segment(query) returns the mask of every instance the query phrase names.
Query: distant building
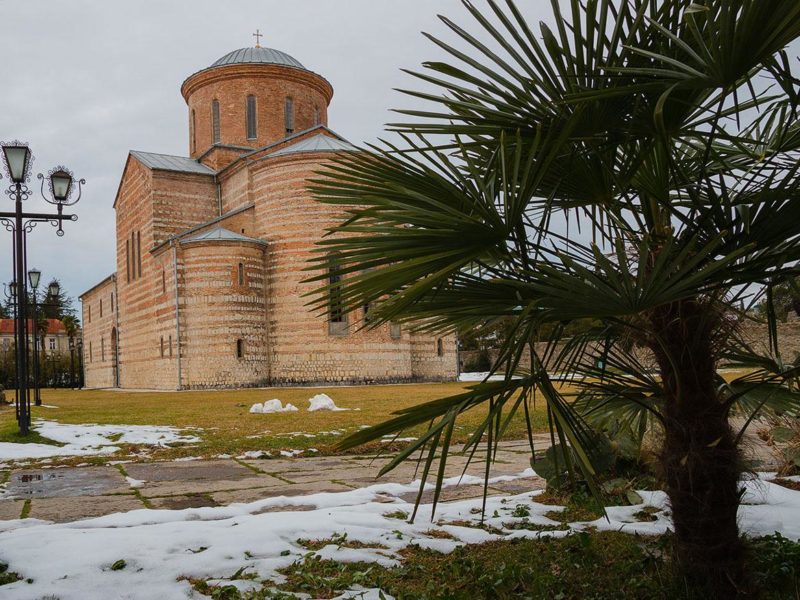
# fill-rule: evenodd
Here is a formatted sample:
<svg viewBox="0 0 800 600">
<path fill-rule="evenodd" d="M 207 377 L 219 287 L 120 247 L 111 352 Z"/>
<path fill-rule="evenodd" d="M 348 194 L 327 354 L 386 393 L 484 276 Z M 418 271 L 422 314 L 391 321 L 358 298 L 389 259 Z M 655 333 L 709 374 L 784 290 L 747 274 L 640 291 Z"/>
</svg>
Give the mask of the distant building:
<svg viewBox="0 0 800 600">
<path fill-rule="evenodd" d="M 360 330 L 369 306 L 347 315 L 334 304 L 325 316 L 309 313 L 306 294 L 317 285 L 301 282 L 313 274 L 305 270 L 315 244 L 342 214 L 333 207 L 314 202 L 306 188 L 324 161 L 355 148 L 328 127 L 328 106 L 334 93 L 330 83 L 284 52 L 258 47 L 233 51 L 185 80 L 180 91 L 188 105 L 189 157 L 130 151 L 116 197 L 116 272 L 82 295 L 85 379 L 88 387 L 183 389 L 317 383 L 349 383 L 453 380 L 458 370 L 455 338 L 413 334 L 395 324 L 368 331 Z"/>
<path fill-rule="evenodd" d="M 62 355 L 68 355 L 70 351 L 70 341 L 63 324 L 60 320 L 54 319 L 47 319 L 47 330 L 39 339 L 39 350 L 43 352 L 45 357 L 51 354 Z M 14 319 L 0 319 L 0 351 L 7 352 L 11 350 L 15 347 L 16 336 L 15 323 Z M 32 349 L 33 341 L 32 335 L 33 327 L 33 321 L 29 319 L 27 328 L 29 335 L 28 346 Z"/>
</svg>

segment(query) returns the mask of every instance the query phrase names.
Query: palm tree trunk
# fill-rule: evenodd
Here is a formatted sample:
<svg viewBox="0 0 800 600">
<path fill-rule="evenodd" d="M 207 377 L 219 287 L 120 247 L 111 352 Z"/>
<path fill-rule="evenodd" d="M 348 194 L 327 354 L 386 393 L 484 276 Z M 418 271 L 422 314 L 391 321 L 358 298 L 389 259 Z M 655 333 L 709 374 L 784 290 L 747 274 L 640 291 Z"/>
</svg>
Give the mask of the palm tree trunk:
<svg viewBox="0 0 800 600">
<path fill-rule="evenodd" d="M 737 513 L 741 496 L 740 478 L 742 465 L 735 437 L 728 421 L 728 410 L 717 392 L 715 383 L 716 343 L 722 333 L 723 320 L 713 303 L 705 300 L 687 300 L 654 310 L 651 321 L 655 335 L 649 344 L 656 357 L 667 398 L 665 410 L 665 437 L 660 460 L 674 521 L 676 558 L 693 589 L 706 588 L 710 598 L 734 598 L 746 595 L 749 590 L 745 548 L 739 535 Z"/>
</svg>

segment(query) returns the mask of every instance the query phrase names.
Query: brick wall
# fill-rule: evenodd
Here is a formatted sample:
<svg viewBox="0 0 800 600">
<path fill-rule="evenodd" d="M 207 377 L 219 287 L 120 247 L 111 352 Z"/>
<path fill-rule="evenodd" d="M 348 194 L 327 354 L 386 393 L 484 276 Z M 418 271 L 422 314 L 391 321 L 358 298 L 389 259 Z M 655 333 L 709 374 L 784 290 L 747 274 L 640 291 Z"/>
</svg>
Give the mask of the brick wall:
<svg viewBox="0 0 800 600">
<path fill-rule="evenodd" d="M 180 292 L 181 314 L 182 380 L 185 389 L 234 386 L 241 387 L 267 383 L 269 378 L 265 276 L 265 246 L 253 243 L 218 241 L 181 243 L 180 271 L 181 285 Z M 239 264 L 242 268 L 240 281 Z"/>
<path fill-rule="evenodd" d="M 220 143 L 251 148 L 261 147 L 286 137 L 285 112 L 285 101 L 288 96 L 293 99 L 294 131 L 299 132 L 319 124 L 327 124 L 327 110 L 334 91 L 325 79 L 309 71 L 277 65 L 257 64 L 235 64 L 202 71 L 188 78 L 182 87 L 182 93 L 188 104 L 190 125 L 194 110 L 194 126 L 195 144 L 190 138 L 190 155 L 194 158 L 200 156 L 214 144 L 212 133 L 212 101 L 217 99 L 220 109 Z M 246 127 L 246 100 L 249 95 L 256 96 L 257 135 L 255 139 L 248 139 Z M 315 110 L 319 115 L 319 123 L 315 123 Z"/>
<path fill-rule="evenodd" d="M 86 387 L 95 388 L 116 387 L 115 371 L 117 362 L 115 339 L 116 331 L 116 312 L 118 305 L 115 289 L 115 278 L 111 276 L 81 296 L 83 339 L 83 361 Z"/>
</svg>

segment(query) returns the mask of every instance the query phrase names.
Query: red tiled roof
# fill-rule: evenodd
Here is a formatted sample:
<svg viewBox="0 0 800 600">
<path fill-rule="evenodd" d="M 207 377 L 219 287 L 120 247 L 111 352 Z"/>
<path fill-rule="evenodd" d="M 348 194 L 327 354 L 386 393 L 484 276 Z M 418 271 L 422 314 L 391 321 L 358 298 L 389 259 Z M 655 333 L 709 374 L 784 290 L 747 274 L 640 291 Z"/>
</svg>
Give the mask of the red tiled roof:
<svg viewBox="0 0 800 600">
<path fill-rule="evenodd" d="M 65 334 L 66 332 L 64 325 L 60 320 L 54 319 L 47 319 L 48 325 L 46 334 Z M 0 335 L 13 335 L 15 332 L 15 321 L 12 319 L 0 319 Z M 33 321 L 29 319 L 27 323 L 27 327 L 28 333 L 32 333 Z"/>
</svg>

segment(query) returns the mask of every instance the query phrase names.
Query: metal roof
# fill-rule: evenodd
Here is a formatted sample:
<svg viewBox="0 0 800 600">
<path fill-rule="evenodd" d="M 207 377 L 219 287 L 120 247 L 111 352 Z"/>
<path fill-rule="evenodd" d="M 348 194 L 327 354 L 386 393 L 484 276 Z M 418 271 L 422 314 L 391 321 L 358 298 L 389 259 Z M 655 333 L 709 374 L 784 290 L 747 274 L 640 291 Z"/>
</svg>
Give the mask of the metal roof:
<svg viewBox="0 0 800 600">
<path fill-rule="evenodd" d="M 318 134 L 311 137 L 306 138 L 296 143 L 281 149 L 269 155 L 269 157 L 279 156 L 297 153 L 308 152 L 357 151 L 356 147 L 346 141 L 322 134 Z"/>
<path fill-rule="evenodd" d="M 210 230 L 180 241 L 182 244 L 191 242 L 206 241 L 241 241 L 266 245 L 265 241 L 236 233 L 222 227 L 217 227 Z"/>
<path fill-rule="evenodd" d="M 191 158 L 138 151 L 132 151 L 129 153 L 146 166 L 152 169 L 188 173 L 211 175 L 215 174 L 214 170 Z"/>
<path fill-rule="evenodd" d="M 223 66 L 233 64 L 252 63 L 275 64 L 289 66 L 304 69 L 306 68 L 297 60 L 284 52 L 272 48 L 256 47 L 249 47 L 232 51 L 214 62 L 211 67 Z"/>
</svg>

